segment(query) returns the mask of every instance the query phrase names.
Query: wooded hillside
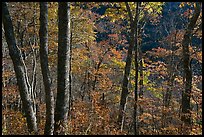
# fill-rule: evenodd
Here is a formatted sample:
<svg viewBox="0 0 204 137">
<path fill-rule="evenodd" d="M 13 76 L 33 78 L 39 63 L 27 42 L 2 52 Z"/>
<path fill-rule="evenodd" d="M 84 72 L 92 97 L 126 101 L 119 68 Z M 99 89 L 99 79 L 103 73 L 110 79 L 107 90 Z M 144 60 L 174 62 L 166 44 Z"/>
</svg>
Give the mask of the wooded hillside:
<svg viewBox="0 0 204 137">
<path fill-rule="evenodd" d="M 202 135 L 202 2 L 196 2 L 2 2 L 2 127 L 2 135 L 100 135 Z"/>
</svg>

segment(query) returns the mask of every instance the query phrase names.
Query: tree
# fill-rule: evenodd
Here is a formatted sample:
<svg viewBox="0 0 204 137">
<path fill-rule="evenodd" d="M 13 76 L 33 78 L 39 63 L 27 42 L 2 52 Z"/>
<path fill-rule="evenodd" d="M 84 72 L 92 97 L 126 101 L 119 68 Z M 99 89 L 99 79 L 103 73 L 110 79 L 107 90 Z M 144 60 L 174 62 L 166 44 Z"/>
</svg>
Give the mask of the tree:
<svg viewBox="0 0 204 137">
<path fill-rule="evenodd" d="M 129 45 L 128 50 L 126 61 L 126 64 L 124 70 L 125 70 L 123 78 L 122 86 L 122 90 L 121 94 L 119 110 L 118 119 L 118 123 L 120 128 L 122 129 L 123 127 L 123 121 L 124 119 L 123 114 L 125 110 L 126 99 L 129 93 L 128 90 L 129 77 L 131 68 L 132 59 L 134 46 L 137 42 L 136 41 L 137 37 L 136 34 L 138 21 L 139 21 L 143 20 L 147 18 L 147 16 L 151 18 L 148 20 L 155 20 L 155 17 L 157 17 L 159 12 L 160 14 L 161 12 L 161 5 L 162 7 L 163 3 L 152 3 L 154 2 L 146 3 L 141 3 L 141 8 L 143 8 L 143 10 L 139 15 L 135 14 L 137 13 L 136 3 L 134 2 L 129 2 L 131 3 L 125 2 L 123 3 L 113 3 L 107 11 L 107 15 L 111 17 L 111 21 L 115 22 L 115 20 L 122 20 L 126 18 L 127 16 L 129 19 L 128 24 L 125 31 L 126 31 L 126 38 L 127 40 Z M 138 72 L 137 69 L 138 67 L 138 63 L 135 63 L 136 67 L 136 73 Z M 135 76 L 136 81 L 137 81 L 138 81 L 138 74 L 137 74 Z M 137 86 L 135 82 L 135 90 L 136 88 L 135 94 L 137 91 Z M 116 15 L 114 17 L 114 14 L 118 14 Z M 137 96 L 136 93 L 135 96 Z M 136 53 L 137 55 L 137 50 Z M 137 20 L 136 18 L 137 16 Z"/>
<path fill-rule="evenodd" d="M 56 104 L 54 120 L 55 118 L 54 128 L 54 134 L 64 134 L 65 136 L 67 129 L 67 117 L 69 106 L 69 89 L 70 89 L 69 85 L 69 81 L 70 63 L 69 64 L 70 58 L 70 10 L 70 3 L 68 2 L 60 2 L 58 6 L 58 17 L 59 21 L 58 26 L 59 31 L 58 32 L 58 59 L 57 78 L 57 97 Z"/>
<path fill-rule="evenodd" d="M 27 78 L 28 96 L 32 104 L 33 114 L 36 118 L 37 128 L 37 134 L 42 135 L 71 134 L 76 135 L 80 134 L 91 135 L 101 134 L 114 135 L 144 135 L 148 134 L 155 135 L 164 135 L 187 134 L 195 135 L 202 134 L 202 51 L 202 14 L 201 12 L 190 34 L 190 44 L 188 44 L 189 52 L 189 61 L 191 80 L 190 103 L 190 108 L 189 113 L 182 113 L 182 93 L 185 89 L 184 73 L 183 64 L 183 49 L 182 42 L 188 26 L 195 12 L 196 2 L 168 2 L 163 5 L 161 2 L 78 2 L 70 3 L 70 30 L 67 29 L 66 16 L 60 17 L 60 25 L 59 23 L 58 2 L 8 2 L 7 5 L 12 22 L 13 28 L 13 32 L 16 44 L 22 54 L 24 64 L 27 75 L 22 73 Z M 4 26 L 2 22 L 2 128 L 2 134 L 6 135 L 15 134 L 21 135 L 32 134 L 28 126 L 26 113 L 22 109 L 22 101 L 11 57 L 9 55 L 9 49 L 7 45 Z M 127 83 L 127 96 L 121 95 L 125 70 L 130 44 L 132 44 L 132 51 L 131 64 L 129 69 Z M 118 121 L 120 103 L 125 97 L 124 106 L 122 113 L 122 120 L 121 125 Z M 131 13 L 133 18 L 137 19 L 137 22 L 131 24 L 130 17 Z M 188 118 L 190 115 L 190 123 L 186 124 L 182 118 Z M 66 49 L 70 55 L 61 57 Z M 58 67 L 58 63 L 64 64 L 63 69 Z M 60 84 L 60 78 L 65 79 L 63 84 Z M 59 7 L 65 12 L 65 8 Z M 70 32 L 70 40 L 67 37 Z M 63 73 L 58 75 L 59 70 Z M 182 4 L 185 8 L 180 8 Z M 56 118 L 58 122 L 54 123 Z"/>
<path fill-rule="evenodd" d="M 40 28 L 39 32 L 40 40 L 40 60 L 42 73 L 43 77 L 43 81 L 45 90 L 46 106 L 46 120 L 44 134 L 47 135 L 51 135 L 53 134 L 54 126 L 54 95 L 52 90 L 51 89 L 51 80 L 49 67 L 48 62 L 48 3 L 46 2 L 40 2 Z"/>
<path fill-rule="evenodd" d="M 144 64 L 142 54 L 142 36 L 144 32 L 144 30 L 143 30 L 146 24 L 146 18 L 144 15 L 143 18 L 139 20 L 138 25 L 139 25 L 137 35 L 137 46 L 134 47 L 138 49 L 135 50 L 135 64 L 136 62 L 135 67 L 135 83 L 137 86 L 139 84 L 139 97 L 138 95 L 136 86 L 135 88 L 135 102 L 137 103 L 138 98 L 142 101 L 144 92 L 143 94 L 144 81 L 143 64 Z M 136 132 L 134 129 L 134 133 L 137 134 L 143 134 L 139 132 L 139 127 L 142 128 L 143 124 L 142 122 L 137 121 L 137 104 L 135 104 L 135 107 L 134 112 L 136 116 L 136 122 L 138 123 L 138 127 L 137 125 L 134 126 L 136 130 Z M 143 107 L 142 105 L 138 105 L 139 107 L 139 112 L 138 116 L 141 116 L 143 113 Z M 138 14 L 140 14 L 140 12 L 142 11 L 138 10 Z M 140 7 L 141 7 L 141 3 L 138 3 Z M 136 82 L 136 81 L 140 81 L 139 82 L 138 84 Z M 137 78 L 136 76 L 137 74 Z"/>
<path fill-rule="evenodd" d="M 126 100 L 128 93 L 128 81 L 131 67 L 132 57 L 132 52 L 134 47 L 135 41 L 135 34 L 137 26 L 137 15 L 136 13 L 134 18 L 133 16 L 129 5 L 126 1 L 126 6 L 128 13 L 130 21 L 131 30 L 130 34 L 130 38 L 128 50 L 126 61 L 125 70 L 123 81 L 122 88 L 120 104 L 118 116 L 118 120 L 119 128 L 120 126 L 122 130 L 124 118 L 124 112 L 125 108 Z"/>
<path fill-rule="evenodd" d="M 33 104 L 31 94 L 31 87 L 28 80 L 27 70 L 25 64 L 23 60 L 22 53 L 18 47 L 17 46 L 14 34 L 12 21 L 8 10 L 7 5 L 4 1 L 2 7 L 3 13 L 2 11 L 3 22 L 5 33 L 5 35 L 9 50 L 9 53 L 11 57 L 13 64 L 17 81 L 18 86 L 22 102 L 23 106 L 23 109 L 25 112 L 27 123 L 28 129 L 30 133 L 38 134 L 36 133 L 38 133 L 36 117 L 34 107 L 33 109 Z"/>
<path fill-rule="evenodd" d="M 183 38 L 182 45 L 183 64 L 183 74 L 184 72 L 183 78 L 184 86 L 184 90 L 182 93 L 182 111 L 183 115 L 182 115 L 181 119 L 188 127 L 191 123 L 190 112 L 190 101 L 192 85 L 192 75 L 191 62 L 190 57 L 189 46 L 191 42 L 192 32 L 195 26 L 197 21 L 200 14 L 201 8 L 201 3 L 197 2 L 196 2 L 194 6 L 194 10 L 195 9 L 192 17 L 187 27 Z"/>
<path fill-rule="evenodd" d="M 133 127 L 134 135 L 138 135 L 139 133 L 138 129 L 139 131 L 139 129 L 137 125 L 137 107 L 138 93 L 138 89 L 137 91 L 138 85 L 138 42 L 139 44 L 138 39 L 138 23 L 139 11 L 139 7 L 141 3 L 139 2 L 137 2 L 136 11 L 136 16 L 134 20 L 133 24 L 137 24 L 135 26 L 134 34 L 135 32 L 134 40 L 135 56 L 135 85 L 134 96 L 135 94 L 134 101 L 135 101 L 134 103 L 133 120 L 134 118 L 133 123 Z M 130 15 L 130 10 L 128 10 L 128 11 Z"/>
</svg>

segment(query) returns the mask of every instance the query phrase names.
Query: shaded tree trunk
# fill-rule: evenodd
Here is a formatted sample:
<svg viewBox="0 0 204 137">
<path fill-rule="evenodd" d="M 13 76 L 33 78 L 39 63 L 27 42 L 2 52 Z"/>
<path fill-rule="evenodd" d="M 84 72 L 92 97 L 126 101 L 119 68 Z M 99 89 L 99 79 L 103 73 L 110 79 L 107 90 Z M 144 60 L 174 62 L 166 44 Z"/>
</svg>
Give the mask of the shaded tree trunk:
<svg viewBox="0 0 204 137">
<path fill-rule="evenodd" d="M 123 117 L 123 115 L 126 102 L 126 101 L 128 94 L 128 83 L 131 66 L 132 60 L 132 53 L 134 45 L 134 32 L 131 28 L 130 38 L 131 36 L 130 40 L 131 38 L 130 43 L 128 49 L 127 57 L 126 59 L 125 72 L 123 77 L 122 88 L 121 96 L 120 101 L 119 111 L 118 118 L 118 123 L 119 127 L 121 127 L 123 120 L 124 115 Z"/>
<path fill-rule="evenodd" d="M 44 133 L 46 135 L 53 135 L 54 125 L 54 95 L 52 90 L 51 89 L 51 80 L 49 67 L 48 62 L 48 3 L 46 2 L 40 2 L 40 28 L 39 32 L 40 40 L 40 57 L 41 69 L 43 77 L 43 81 L 45 90 L 46 108 L 46 119 Z"/>
<path fill-rule="evenodd" d="M 141 49 L 142 47 L 141 48 L 142 44 L 142 33 L 144 32 L 143 30 L 146 24 L 146 20 L 145 17 L 146 19 L 145 15 L 141 20 L 140 18 L 140 22 L 137 24 L 139 25 L 138 30 L 138 56 L 139 61 L 138 62 L 139 65 L 138 70 L 140 75 L 139 84 L 139 98 L 142 99 L 143 99 L 143 89 L 144 85 L 143 78 L 144 80 L 143 69 L 143 57 Z M 137 130 L 137 134 L 143 135 L 142 134 L 144 133 L 140 132 L 139 131 L 139 127 L 142 128 L 144 124 L 142 120 L 141 122 L 138 122 Z M 137 115 L 141 116 L 142 115 L 144 110 L 143 111 L 143 106 L 141 105 L 139 105 L 139 114 Z"/>
<path fill-rule="evenodd" d="M 140 2 L 137 2 L 136 11 L 136 15 L 137 15 L 134 22 L 136 24 L 135 29 L 135 39 L 134 37 L 135 41 L 134 40 L 135 44 L 134 42 L 135 46 L 134 44 L 135 52 L 135 88 L 134 93 L 135 95 L 134 100 L 135 102 L 134 103 L 133 123 L 134 121 L 133 126 L 134 135 L 138 135 L 139 133 L 139 128 L 137 119 L 138 113 L 137 115 L 137 110 L 138 104 L 137 106 L 138 100 L 138 67 L 139 69 L 138 64 L 138 42 L 139 44 L 138 37 L 138 22 L 139 6 Z"/>
<path fill-rule="evenodd" d="M 70 28 L 70 3 L 68 2 L 59 2 L 58 9 L 58 16 L 59 20 L 58 27 L 59 28 L 58 35 L 58 67 L 57 74 L 58 72 L 57 79 L 58 83 L 57 84 L 57 96 L 55 112 L 54 120 L 55 118 L 54 130 L 54 134 L 60 134 L 65 135 L 67 131 L 67 118 L 69 107 L 69 98 L 70 90 L 69 92 L 70 87 L 69 85 L 70 62 L 70 35 L 71 37 Z"/>
<path fill-rule="evenodd" d="M 71 120 L 71 116 L 70 112 L 71 114 L 71 109 L 73 105 L 73 100 L 72 96 L 73 98 L 71 90 L 72 91 L 71 89 L 72 87 L 72 71 L 71 70 L 72 66 L 71 68 L 72 64 L 72 29 L 71 27 L 70 34 L 70 59 L 69 64 L 70 68 L 69 77 L 69 105 L 68 116 L 70 116 L 70 120 Z"/>
<path fill-rule="evenodd" d="M 25 64 L 23 60 L 21 51 L 20 50 L 17 46 L 14 34 L 12 21 L 8 10 L 7 5 L 4 1 L 2 4 L 2 12 L 3 22 L 5 33 L 5 35 L 9 50 L 9 54 L 12 60 L 16 77 L 21 99 L 22 99 L 23 109 L 25 112 L 27 123 L 28 129 L 31 134 L 38 134 L 37 123 L 37 122 L 33 107 L 33 103 L 31 97 L 31 87 L 28 80 L 27 70 Z"/>
<path fill-rule="evenodd" d="M 128 13 L 128 15 L 130 19 L 130 26 L 131 30 L 129 35 L 130 37 L 129 45 L 128 50 L 126 61 L 124 77 L 123 78 L 122 89 L 120 102 L 119 109 L 118 120 L 118 124 L 119 128 L 123 129 L 124 121 L 124 116 L 125 106 L 128 94 L 128 90 L 129 76 L 131 68 L 132 58 L 133 54 L 132 54 L 135 43 L 135 34 L 137 26 L 137 14 L 138 16 L 137 12 L 135 15 L 134 19 L 130 8 L 130 7 L 128 3 L 129 2 L 125 2 Z M 136 8 L 136 12 L 139 11 Z M 135 115 L 135 112 L 134 113 Z"/>
<path fill-rule="evenodd" d="M 192 73 L 190 61 L 190 56 L 189 47 L 191 42 L 191 38 L 192 32 L 195 26 L 199 16 L 200 15 L 201 7 L 200 3 L 196 2 L 195 7 L 195 9 L 192 17 L 184 35 L 183 42 L 182 40 L 182 45 L 183 51 L 182 49 L 183 57 L 183 62 L 184 74 L 183 76 L 184 90 L 182 93 L 182 111 L 183 115 L 182 115 L 181 119 L 188 127 L 191 123 L 190 112 L 190 100 L 192 85 Z"/>
</svg>

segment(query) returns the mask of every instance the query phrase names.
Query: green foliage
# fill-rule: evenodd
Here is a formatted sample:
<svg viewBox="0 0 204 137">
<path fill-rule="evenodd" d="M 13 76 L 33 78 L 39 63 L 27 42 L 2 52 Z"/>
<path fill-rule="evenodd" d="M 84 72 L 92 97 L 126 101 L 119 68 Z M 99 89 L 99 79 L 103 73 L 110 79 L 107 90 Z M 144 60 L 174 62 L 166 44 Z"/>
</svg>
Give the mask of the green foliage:
<svg viewBox="0 0 204 137">
<path fill-rule="evenodd" d="M 112 58 L 112 61 L 111 59 L 113 66 L 120 68 L 121 69 L 123 69 L 125 66 L 125 62 L 117 60 L 116 58 Z"/>
<path fill-rule="evenodd" d="M 71 11 L 71 18 L 72 34 L 72 41 L 73 45 L 82 44 L 91 41 L 95 41 L 95 36 L 96 32 L 94 32 L 95 26 L 93 20 L 92 20 L 88 17 L 91 13 L 88 12 L 90 11 L 83 10 L 78 7 L 73 7 Z M 85 24 L 87 25 L 84 25 Z"/>
<path fill-rule="evenodd" d="M 163 97 L 163 95 L 161 91 L 162 91 L 161 88 L 156 88 L 152 86 L 150 86 L 146 89 L 149 90 L 152 94 L 153 95 L 157 98 L 162 99 Z M 149 85 L 151 85 L 150 83 Z"/>
<path fill-rule="evenodd" d="M 142 72 L 138 71 L 138 80 L 139 82 L 142 78 L 143 80 L 143 85 L 146 87 L 150 86 L 150 82 L 149 77 L 151 73 L 149 70 L 143 70 L 143 78 L 140 77 L 140 73 Z M 135 76 L 135 69 L 131 69 L 130 73 L 131 83 L 131 85 L 132 83 L 134 88 L 135 82 L 134 80 Z M 145 68 L 144 62 L 143 58 L 142 60 L 143 68 Z M 132 63 L 133 61 L 132 66 L 135 66 L 135 62 L 133 59 Z M 140 66 L 138 63 L 138 68 L 140 68 Z"/>
<path fill-rule="evenodd" d="M 107 17 L 109 17 L 112 22 L 118 21 L 121 20 L 129 20 L 129 18 L 126 7 L 125 2 L 113 2 L 115 3 L 110 3 L 110 8 L 107 9 L 105 15 L 102 16 L 102 18 Z M 150 18 L 154 18 L 161 14 L 162 12 L 162 7 L 164 4 L 164 2 L 141 2 L 141 6 L 140 8 L 142 9 L 139 16 L 139 20 L 140 20 L 145 16 L 149 17 Z M 128 2 L 133 17 L 135 17 L 135 14 L 136 4 L 140 3 L 138 2 Z M 147 14 L 145 13 L 146 11 L 147 13 Z"/>
</svg>

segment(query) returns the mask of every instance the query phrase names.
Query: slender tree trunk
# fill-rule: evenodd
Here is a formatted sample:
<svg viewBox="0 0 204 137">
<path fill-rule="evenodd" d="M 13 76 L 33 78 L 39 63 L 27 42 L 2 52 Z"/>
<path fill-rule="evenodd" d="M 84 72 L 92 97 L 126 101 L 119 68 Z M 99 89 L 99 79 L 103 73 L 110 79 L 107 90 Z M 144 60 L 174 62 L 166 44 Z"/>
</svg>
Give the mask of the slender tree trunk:
<svg viewBox="0 0 204 137">
<path fill-rule="evenodd" d="M 139 84 L 139 98 L 142 99 L 143 97 L 143 85 L 144 87 L 143 82 L 143 76 L 144 78 L 143 71 L 143 61 L 141 48 L 142 44 L 142 30 L 143 32 L 142 28 L 137 28 L 139 29 L 138 34 L 138 59 L 139 59 L 138 63 L 139 65 L 138 70 L 140 75 Z M 138 122 L 137 131 L 138 129 L 138 134 L 142 135 L 144 133 L 139 132 L 139 127 L 142 128 L 144 124 L 142 121 L 140 122 Z M 139 105 L 139 114 L 137 115 L 141 116 L 142 115 L 144 110 L 143 111 L 143 106 Z M 145 25 L 144 23 L 143 25 Z"/>
<path fill-rule="evenodd" d="M 70 70 L 70 35 L 71 37 L 70 28 L 70 3 L 68 2 L 59 2 L 58 9 L 58 15 L 59 19 L 58 28 L 59 28 L 58 35 L 58 72 L 57 81 L 58 79 L 57 88 L 57 98 L 56 102 L 55 115 L 54 134 L 60 134 L 64 135 L 67 134 L 67 118 L 69 107 L 69 98 L 70 90 L 69 92 L 70 87 L 69 84 L 70 84 L 69 80 Z"/>
<path fill-rule="evenodd" d="M 37 123 L 36 117 L 33 108 L 33 104 L 30 93 L 31 91 L 31 87 L 28 80 L 27 70 L 24 62 L 22 56 L 20 49 L 17 47 L 15 38 L 14 34 L 12 21 L 8 10 L 7 5 L 5 2 L 2 2 L 2 12 L 3 22 L 5 33 L 6 40 L 8 45 L 10 57 L 11 57 L 14 67 L 15 74 L 17 79 L 18 89 L 19 87 L 20 97 L 21 97 L 24 111 L 25 111 L 28 129 L 31 134 L 38 134 Z"/>
<path fill-rule="evenodd" d="M 124 110 L 126 102 L 126 101 L 128 94 L 128 83 L 131 66 L 132 58 L 132 53 L 134 45 L 134 41 L 133 38 L 134 38 L 133 29 L 131 32 L 131 42 L 128 49 L 128 52 L 126 60 L 125 71 L 123 79 L 122 89 L 120 101 L 119 111 L 118 120 L 118 124 L 120 128 L 123 122 L 123 116 L 124 118 L 123 114 L 125 109 Z"/>
<path fill-rule="evenodd" d="M 69 78 L 69 102 L 68 117 L 68 121 L 71 121 L 72 117 L 71 112 L 73 107 L 73 103 L 72 88 L 72 68 L 71 70 L 72 66 L 72 29 L 73 28 L 71 28 L 70 32 L 70 59 L 69 63 L 70 67 Z M 69 125 L 69 129 L 72 129 L 71 124 Z M 72 25 L 73 25 L 72 23 L 70 24 L 71 26 L 72 27 Z"/>
<path fill-rule="evenodd" d="M 138 15 L 138 7 L 137 5 L 136 12 L 134 19 L 129 5 L 128 2 L 125 2 L 129 18 L 130 18 L 130 27 L 131 29 L 130 34 L 130 38 L 128 50 L 127 56 L 126 60 L 125 71 L 123 79 L 122 89 L 120 102 L 118 118 L 118 124 L 121 129 L 122 130 L 124 123 L 124 116 L 125 106 L 128 94 L 128 90 L 129 76 L 131 68 L 132 58 L 133 54 L 132 54 L 135 43 L 136 37 L 135 33 L 136 33 L 137 24 L 138 20 L 137 21 Z M 136 113 L 135 112 L 137 111 L 134 111 L 134 117 Z M 136 105 L 135 103 L 134 107 L 135 109 L 135 105 Z M 134 121 L 135 123 L 135 118 Z M 138 3 L 137 4 L 138 6 Z"/>
<path fill-rule="evenodd" d="M 139 75 L 140 73 L 139 87 L 139 98 L 142 99 L 143 97 L 143 62 L 142 58 L 140 58 L 139 65 L 140 63 L 139 68 L 139 73 L 140 71 Z M 141 116 L 143 114 L 144 110 L 143 109 L 143 105 L 139 105 L 139 116 Z M 137 130 L 139 130 L 139 127 L 142 128 L 144 124 L 142 121 L 140 122 L 138 122 L 138 126 Z M 142 57 L 140 55 L 138 56 Z M 140 135 L 142 134 L 141 132 Z"/>
<path fill-rule="evenodd" d="M 143 73 L 143 62 L 142 57 L 140 54 L 140 58 L 141 57 L 139 62 L 140 66 L 140 70 L 139 68 L 140 72 L 139 70 L 140 74 L 139 86 L 140 90 L 139 89 L 140 93 L 139 91 L 139 97 L 142 98 L 143 96 L 143 85 L 144 87 L 143 82 L 143 76 L 144 78 Z M 141 107 L 140 111 L 142 111 L 139 113 L 143 113 L 143 109 Z M 139 53 L 141 54 L 143 53 Z"/>
<path fill-rule="evenodd" d="M 70 68 L 69 77 L 69 105 L 68 116 L 70 116 L 70 121 L 71 119 L 71 115 L 70 114 L 73 103 L 72 92 L 71 94 L 72 89 L 71 91 L 72 85 L 72 71 L 71 70 L 72 66 L 71 68 L 72 64 L 72 28 L 70 31 L 70 59 L 69 64 Z"/>
<path fill-rule="evenodd" d="M 135 48 L 135 86 L 134 95 L 135 93 L 134 102 L 134 107 L 133 120 L 134 124 L 133 122 L 133 127 L 134 135 L 138 135 L 139 133 L 138 128 L 139 130 L 137 118 L 138 114 L 137 115 L 137 110 L 138 104 L 137 106 L 138 98 L 138 88 L 137 90 L 138 86 L 138 66 L 137 55 L 137 51 Z"/>
<path fill-rule="evenodd" d="M 133 127 L 134 135 L 138 135 L 139 133 L 139 128 L 137 119 L 138 113 L 137 115 L 137 110 L 138 104 L 137 106 L 138 100 L 138 42 L 139 44 L 138 37 L 138 22 L 139 6 L 140 2 L 137 2 L 136 5 L 136 17 L 134 23 L 136 24 L 134 32 L 135 33 L 134 36 L 135 34 L 134 40 L 135 38 L 134 42 L 135 54 L 135 86 L 134 95 L 135 93 L 134 102 L 135 100 L 134 104 L 134 108 L 133 121 L 134 122 Z"/>
<path fill-rule="evenodd" d="M 37 115 L 37 110 L 36 95 L 36 90 L 35 92 L 36 82 L 37 75 L 36 71 L 37 67 L 36 66 L 37 64 L 36 51 L 32 46 L 33 45 L 36 46 L 37 46 L 36 30 L 36 6 L 35 7 L 33 15 L 33 23 L 34 21 L 33 29 L 34 33 L 33 40 L 34 38 L 33 43 L 33 44 L 31 43 L 31 39 L 30 41 L 30 45 L 29 43 L 31 49 L 31 53 L 33 54 L 32 64 L 33 64 L 32 72 L 31 87 L 32 98 L 34 103 L 33 104 L 34 111 L 36 115 L 36 118 L 38 118 Z"/>
<path fill-rule="evenodd" d="M 54 125 L 54 95 L 52 90 L 51 89 L 51 80 L 49 67 L 48 62 L 48 3 L 46 2 L 40 2 L 40 28 L 39 32 L 40 40 L 40 57 L 41 69 L 43 77 L 43 81 L 45 90 L 46 108 L 46 120 L 44 132 L 45 135 L 53 135 Z"/>
<path fill-rule="evenodd" d="M 196 2 L 195 7 L 195 9 L 192 17 L 184 35 L 183 42 L 182 40 L 183 56 L 183 62 L 184 74 L 183 78 L 184 86 L 184 90 L 182 93 L 182 110 L 183 116 L 182 114 L 181 120 L 184 121 L 185 125 L 188 127 L 189 127 L 191 123 L 190 112 L 190 100 L 192 85 L 192 72 L 190 62 L 190 56 L 189 47 L 191 42 L 191 38 L 192 32 L 196 24 L 196 20 L 197 21 L 200 14 L 201 8 L 201 6 L 199 2 Z"/>
</svg>

